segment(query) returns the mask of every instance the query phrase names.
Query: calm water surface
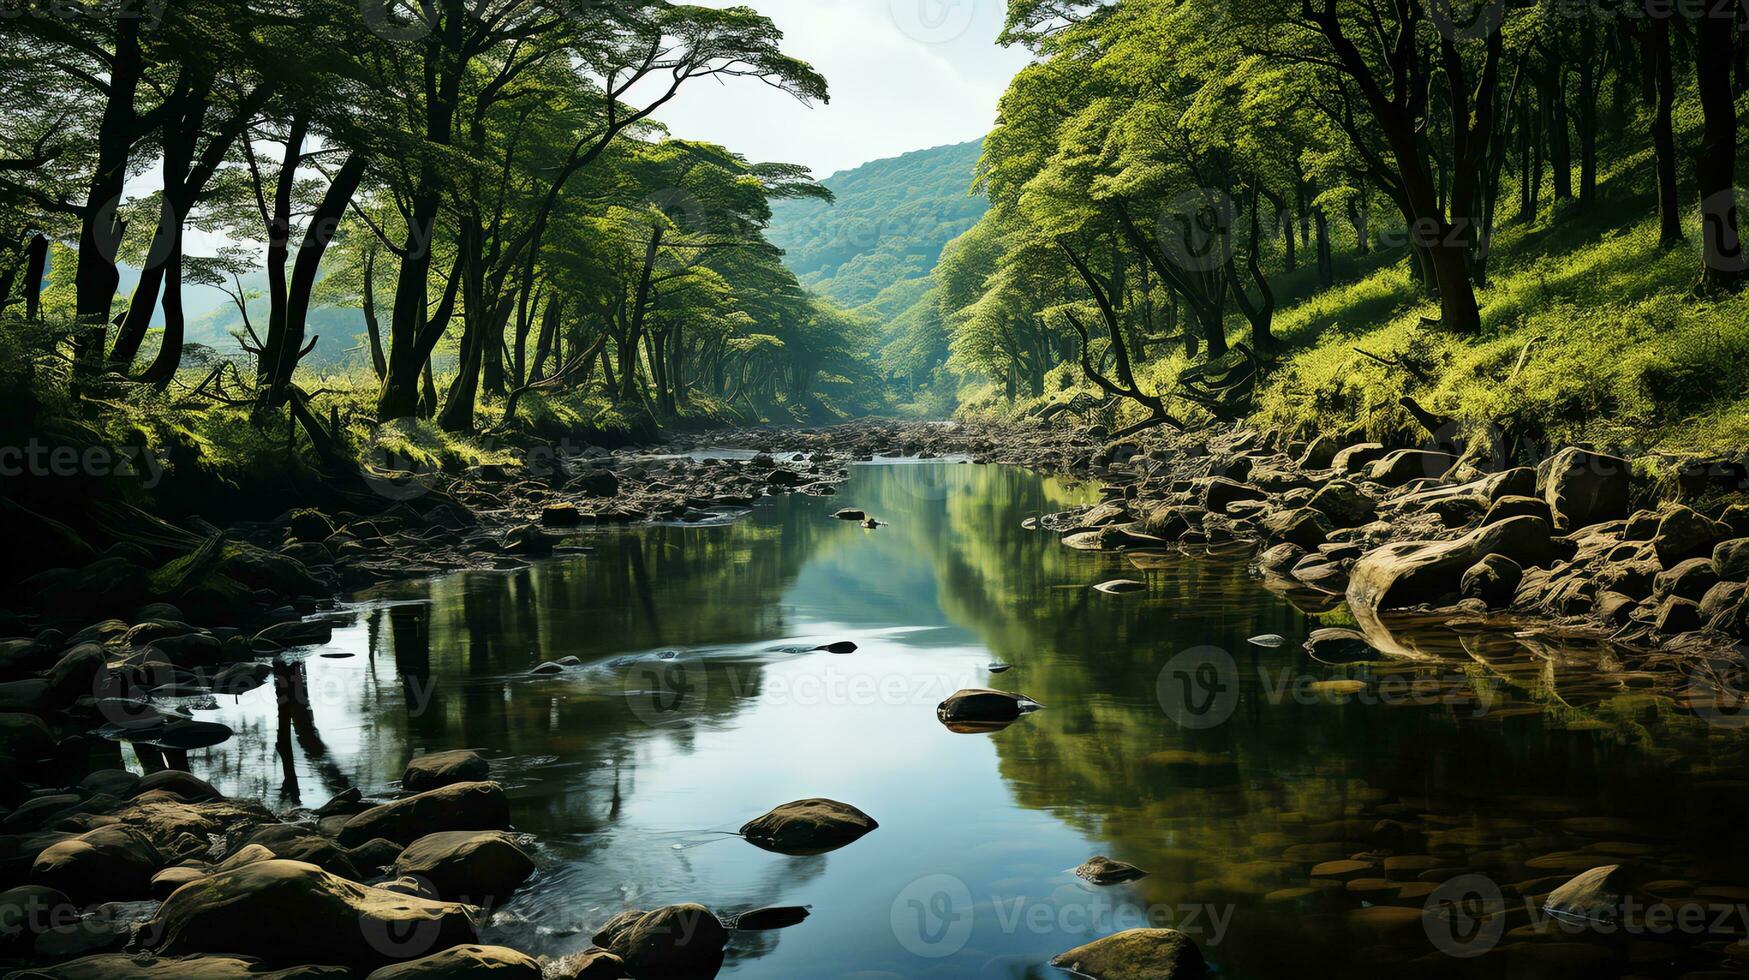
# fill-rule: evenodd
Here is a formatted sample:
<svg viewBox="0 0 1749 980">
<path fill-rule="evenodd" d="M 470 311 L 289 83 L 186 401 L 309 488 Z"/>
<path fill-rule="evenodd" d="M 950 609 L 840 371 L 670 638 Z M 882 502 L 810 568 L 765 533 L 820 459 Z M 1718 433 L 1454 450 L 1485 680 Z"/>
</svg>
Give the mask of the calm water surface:
<svg viewBox="0 0 1749 980">
<path fill-rule="evenodd" d="M 782 932 L 736 934 L 723 977 L 1058 977 L 1045 960 L 1090 939 L 1144 923 L 1185 928 L 1226 977 L 1443 974 L 1469 963 L 1430 941 L 1421 910 L 1443 880 L 1478 873 L 1512 907 L 1484 976 L 1669 976 L 1732 968 L 1743 921 L 1676 936 L 1539 936 L 1520 899 L 1588 868 L 1622 861 L 1674 903 L 1734 906 L 1748 880 L 1739 846 L 1749 793 L 1737 731 L 1676 708 L 1673 696 L 1645 678 L 1599 674 L 1597 652 L 1451 634 L 1413 641 L 1445 659 L 1415 666 L 1323 667 L 1300 651 L 1305 634 L 1344 613 L 1309 614 L 1257 586 L 1239 560 L 1148 560 L 1074 552 L 1020 526 L 1025 517 L 1090 501 L 1089 489 L 1002 467 L 930 463 L 858 466 L 836 498 L 772 498 L 734 525 L 602 531 L 578 539 L 594 551 L 511 573 L 470 573 L 399 587 L 350 607 L 331 644 L 278 671 L 270 685 L 202 714 L 238 728 L 238 739 L 197 756 L 192 767 L 230 793 L 312 808 L 348 786 L 389 793 L 411 755 L 468 746 L 492 758 L 542 870 L 482 935 L 536 954 L 582 950 L 595 926 L 622 909 L 694 900 L 726 913 L 770 905 L 808 905 L 809 919 Z M 779 803 L 818 795 L 853 803 L 880 821 L 879 830 L 841 851 L 806 858 L 769 854 L 724 833 Z M 955 734 L 936 721 L 934 706 L 957 687 L 1023 691 L 1046 707 L 998 733 Z M 1151 870 L 1142 881 L 1100 890 L 1070 872 L 1097 853 Z M 1147 580 L 1147 594 L 1108 597 L 1087 587 L 1118 576 Z M 1358 853 L 1376 867 L 1313 878 L 1314 866 Z M 891 523 L 873 532 L 828 516 L 852 505 Z M 531 676 L 530 666 L 572 655 L 583 663 L 556 676 Z M 807 650 L 846 638 L 861 648 L 849 656 Z M 1328 679 L 1362 680 L 1365 691 L 1341 698 Z M 1285 637 L 1276 649 L 1246 643 L 1260 633 Z"/>
</svg>

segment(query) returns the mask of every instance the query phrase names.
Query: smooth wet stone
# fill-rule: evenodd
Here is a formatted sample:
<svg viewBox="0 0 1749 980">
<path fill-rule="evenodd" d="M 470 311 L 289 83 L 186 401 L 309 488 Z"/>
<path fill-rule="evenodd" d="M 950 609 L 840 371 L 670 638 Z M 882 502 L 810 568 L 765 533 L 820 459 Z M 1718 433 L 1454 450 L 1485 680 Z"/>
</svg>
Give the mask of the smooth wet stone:
<svg viewBox="0 0 1749 980">
<path fill-rule="evenodd" d="M 1052 965 L 1094 980 L 1187 980 L 1205 975 L 1206 964 L 1199 948 L 1187 935 L 1174 929 L 1144 928 L 1127 930 L 1066 951 L 1050 960 Z"/>
<path fill-rule="evenodd" d="M 1149 873 L 1129 864 L 1100 855 L 1090 859 L 1074 870 L 1079 877 L 1095 884 L 1108 885 L 1137 880 L 1145 876 Z"/>
<path fill-rule="evenodd" d="M 42 977 L 52 980 L 349 980 L 354 974 L 345 967 L 318 965 L 272 968 L 253 958 L 222 955 L 195 955 L 183 957 L 161 957 L 150 954 L 104 953 L 57 964 L 49 971 L 24 974 L 32 980 Z"/>
<path fill-rule="evenodd" d="M 811 651 L 822 651 L 837 654 L 846 654 L 853 653 L 858 649 L 858 645 L 852 641 L 838 641 L 814 647 Z"/>
<path fill-rule="evenodd" d="M 664 907 L 652 911 L 629 910 L 616 916 L 592 937 L 592 941 L 624 960 L 627 975 L 637 978 L 656 977 L 686 980 L 712 977 L 721 966 L 729 933 L 715 915 L 701 905 L 689 903 Z"/>
<path fill-rule="evenodd" d="M 159 909 L 155 924 L 158 952 L 167 956 L 199 952 L 240 954 L 281 962 L 315 961 L 366 970 L 476 941 L 475 909 L 465 905 L 430 901 L 348 881 L 301 862 L 273 860 L 255 863 L 182 887 Z"/>
<path fill-rule="evenodd" d="M 499 946 L 460 945 L 426 957 L 380 968 L 368 975 L 367 980 L 481 980 L 541 980 L 543 974 L 540 963 L 519 951 Z"/>
<path fill-rule="evenodd" d="M 146 835 L 131 827 L 117 825 L 102 827 L 54 844 L 41 852 L 32 864 L 30 876 L 33 883 L 60 891 L 82 905 L 105 901 L 145 899 L 152 896 L 152 877 L 164 863 L 163 857 Z"/>
<path fill-rule="evenodd" d="M 1344 628 L 1322 628 L 1312 632 L 1303 646 L 1313 658 L 1323 663 L 1335 665 L 1374 662 L 1386 659 L 1383 654 L 1372 647 L 1364 634 L 1358 631 Z"/>
<path fill-rule="evenodd" d="M 1619 864 L 1595 867 L 1576 876 L 1550 893 L 1543 903 L 1544 910 L 1559 916 L 1594 922 L 1613 922 L 1620 913 L 1624 898 L 1630 892 L 1625 874 Z"/>
<path fill-rule="evenodd" d="M 766 850 L 795 855 L 820 854 L 846 846 L 879 827 L 877 822 L 854 806 L 827 799 L 813 798 L 784 804 L 742 826 L 740 832 L 750 842 Z"/>
<path fill-rule="evenodd" d="M 1285 637 L 1279 634 L 1263 634 L 1247 639 L 1249 644 L 1265 648 L 1279 648 L 1287 642 Z"/>
<path fill-rule="evenodd" d="M 844 508 L 833 513 L 832 517 L 839 520 L 857 522 L 864 520 L 868 515 L 864 512 L 860 510 L 852 508 Z"/>
<path fill-rule="evenodd" d="M 530 674 L 541 675 L 550 675 L 562 673 L 565 668 L 558 663 L 549 661 L 540 664 L 530 670 Z"/>
<path fill-rule="evenodd" d="M 762 931 L 786 928 L 798 924 L 806 919 L 810 914 L 808 909 L 800 906 L 754 908 L 733 918 L 732 928 L 737 931 Z"/>
<path fill-rule="evenodd" d="M 987 689 L 963 689 L 956 692 L 938 705 L 937 712 L 938 718 L 944 722 L 1001 723 L 1018 719 L 1023 712 L 1023 706 L 1031 702 L 1022 695 Z"/>
<path fill-rule="evenodd" d="M 439 898 L 489 907 L 501 906 L 535 870 L 534 862 L 509 834 L 497 831 L 456 831 L 428 835 L 415 841 L 399 854 L 394 863 L 395 874 L 414 876 L 430 882 Z"/>
<path fill-rule="evenodd" d="M 508 804 L 502 787 L 494 782 L 470 782 L 454 784 L 372 808 L 349 818 L 337 836 L 343 846 L 356 846 L 377 837 L 408 844 L 431 833 L 459 830 L 503 830 L 510 825 Z"/>
<path fill-rule="evenodd" d="M 491 765 L 474 751 L 460 749 L 426 754 L 412 759 L 407 765 L 401 779 L 402 788 L 409 792 L 423 792 L 462 782 L 473 782 L 489 780 L 492 774 Z"/>
</svg>

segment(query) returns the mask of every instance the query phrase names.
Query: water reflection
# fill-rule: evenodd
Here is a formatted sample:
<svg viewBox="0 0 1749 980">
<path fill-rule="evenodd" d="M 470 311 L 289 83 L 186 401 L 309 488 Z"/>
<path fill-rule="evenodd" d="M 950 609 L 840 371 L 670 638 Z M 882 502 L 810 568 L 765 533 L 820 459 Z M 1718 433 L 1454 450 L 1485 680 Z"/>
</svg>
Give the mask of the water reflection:
<svg viewBox="0 0 1749 980">
<path fill-rule="evenodd" d="M 194 754 L 193 768 L 230 791 L 310 807 L 351 786 L 385 792 L 414 753 L 467 746 L 485 752 L 510 790 L 518 827 L 536 835 L 541 872 L 494 920 L 484 937 L 538 953 L 570 953 L 621 909 L 696 900 L 727 914 L 768 906 L 807 906 L 808 920 L 782 932 L 736 933 L 723 976 L 1050 976 L 1049 956 L 1120 928 L 1148 923 L 1185 928 L 1229 977 L 1307 975 L 1666 976 L 1735 969 L 1733 926 L 1654 936 L 1551 936 L 1521 902 L 1590 867 L 1621 862 L 1662 902 L 1732 907 L 1749 872 L 1728 841 L 1748 795 L 1741 735 L 1691 708 L 1682 690 L 1604 646 L 1399 625 L 1389 642 L 1415 657 L 1330 668 L 1300 649 L 1312 628 L 1349 623 L 1327 602 L 1290 602 L 1258 588 L 1239 560 L 1133 559 L 1071 551 L 1019 522 L 1087 500 L 1088 491 L 1007 468 L 933 464 L 859 467 L 837 497 L 770 500 L 734 526 L 654 528 L 583 535 L 593 553 L 516 572 L 452 575 L 367 596 L 323 647 L 276 666 L 269 684 L 203 714 L 239 730 L 233 742 Z M 880 821 L 880 831 L 826 856 L 767 853 L 725 833 L 781 802 L 818 796 L 847 801 Z M 1432 941 L 1423 912 L 1445 882 L 1471 875 L 1498 888 L 1496 948 L 1472 959 Z M 1023 691 L 1046 708 L 989 734 L 957 735 L 935 722 L 935 704 L 964 686 Z M 1071 872 L 1096 853 L 1150 870 L 1134 883 L 1098 889 Z M 1117 576 L 1146 579 L 1146 594 L 1109 597 L 1086 587 Z M 852 505 L 889 523 L 875 531 L 829 518 Z M 578 663 L 550 676 L 529 669 L 570 656 Z M 810 648 L 845 639 L 859 648 L 843 656 Z M 1267 632 L 1286 638 L 1278 649 L 1245 642 Z"/>
</svg>

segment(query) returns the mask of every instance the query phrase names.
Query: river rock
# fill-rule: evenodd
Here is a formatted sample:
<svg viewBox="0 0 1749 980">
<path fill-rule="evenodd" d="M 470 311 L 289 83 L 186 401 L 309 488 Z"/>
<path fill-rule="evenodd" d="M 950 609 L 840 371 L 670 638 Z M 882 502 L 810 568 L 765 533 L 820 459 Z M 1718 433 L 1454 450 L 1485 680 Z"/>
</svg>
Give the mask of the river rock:
<svg viewBox="0 0 1749 980">
<path fill-rule="evenodd" d="M 475 910 L 469 906 L 425 900 L 353 883 L 302 862 L 275 860 L 254 863 L 182 887 L 159 908 L 153 927 L 160 938 L 154 948 L 163 956 L 195 952 L 242 954 L 280 962 L 308 960 L 366 970 L 476 941 Z"/>
<path fill-rule="evenodd" d="M 1321 434 L 1310 442 L 1296 460 L 1296 465 L 1303 470 L 1318 470 L 1330 468 L 1335 457 L 1342 447 L 1335 438 L 1326 434 Z"/>
<path fill-rule="evenodd" d="M 579 475 L 570 483 L 570 487 L 586 497 L 595 498 L 609 498 L 617 496 L 620 491 L 620 480 L 611 470 L 595 469 Z"/>
<path fill-rule="evenodd" d="M 511 835 L 497 831 L 455 831 L 428 835 L 413 842 L 395 859 L 395 874 L 416 876 L 431 883 L 440 898 L 488 907 L 501 906 L 535 870 L 534 863 Z"/>
<path fill-rule="evenodd" d="M 1671 595 L 1659 606 L 1653 621 L 1656 629 L 1661 633 L 1675 635 L 1699 630 L 1705 624 L 1700 614 L 1698 602 Z"/>
<path fill-rule="evenodd" d="M 1216 477 L 1208 481 L 1203 493 L 1202 503 L 1205 509 L 1214 513 L 1225 514 L 1229 505 L 1243 501 L 1261 501 L 1267 499 L 1267 494 L 1262 489 L 1221 477 Z"/>
<path fill-rule="evenodd" d="M 141 778 L 135 787 L 135 797 L 154 792 L 164 792 L 188 801 L 205 801 L 222 799 L 221 794 L 210 784 L 185 771 L 177 770 L 162 770 Z"/>
<path fill-rule="evenodd" d="M 541 511 L 540 522 L 542 526 L 564 528 L 581 526 L 584 522 L 582 513 L 574 503 L 562 502 L 545 505 Z"/>
<path fill-rule="evenodd" d="M 502 787 L 496 782 L 466 782 L 453 784 L 375 807 L 351 817 L 339 832 L 338 839 L 343 846 L 355 846 L 378 837 L 401 843 L 408 843 L 432 833 L 462 830 L 503 830 L 510 825 L 508 804 Z"/>
<path fill-rule="evenodd" d="M 59 890 L 81 905 L 107 901 L 148 899 L 152 895 L 152 877 L 164 862 L 158 850 L 144 834 L 128 826 L 113 825 L 101 827 L 52 845 L 40 853 L 31 866 L 32 883 Z"/>
<path fill-rule="evenodd" d="M 34 943 L 34 937 L 72 920 L 77 914 L 78 908 L 67 895 L 56 889 L 41 885 L 21 885 L 0 892 L 0 957 L 22 957 L 29 953 Z"/>
<path fill-rule="evenodd" d="M 850 844 L 878 827 L 876 821 L 855 807 L 829 799 L 813 798 L 784 804 L 743 825 L 739 831 L 750 842 L 766 850 L 795 855 L 821 854 Z"/>
<path fill-rule="evenodd" d="M 581 952 L 568 955 L 551 964 L 551 980 L 620 980 L 624 975 L 624 962 L 617 956 L 606 950 L 592 948 Z"/>
<path fill-rule="evenodd" d="M 844 508 L 833 513 L 832 517 L 839 520 L 846 521 L 859 522 L 863 520 L 868 516 L 864 511 L 852 508 Z"/>
<path fill-rule="evenodd" d="M 1393 487 L 1403 486 L 1417 479 L 1438 479 L 1450 471 L 1457 463 L 1457 457 L 1448 453 L 1414 449 L 1395 450 L 1372 463 L 1366 469 L 1367 478 L 1374 482 Z"/>
<path fill-rule="evenodd" d="M 1523 578 L 1523 568 L 1511 559 L 1501 554 L 1489 554 L 1466 571 L 1460 582 L 1460 594 L 1465 598 L 1479 599 L 1492 609 L 1510 605 Z"/>
<path fill-rule="evenodd" d="M 1023 713 L 1023 704 L 1031 700 L 1022 695 L 987 689 L 963 689 L 956 692 L 938 705 L 937 713 L 940 720 L 944 722 L 1000 723 L 1014 721 Z"/>
<path fill-rule="evenodd" d="M 1206 971 L 1206 964 L 1198 947 L 1188 936 L 1178 930 L 1162 928 L 1141 928 L 1127 930 L 1072 949 L 1053 958 L 1050 964 L 1094 980 L 1187 980 L 1203 976 Z"/>
<path fill-rule="evenodd" d="M 478 980 L 483 977 L 492 980 L 542 980 L 540 963 L 525 954 L 505 947 L 472 945 L 460 945 L 426 957 L 383 967 L 369 974 L 366 980 Z"/>
<path fill-rule="evenodd" d="M 1626 876 L 1619 865 L 1610 865 L 1591 869 L 1576 876 L 1550 893 L 1544 902 L 1544 909 L 1552 914 L 1564 917 L 1602 923 L 1613 922 L 1620 912 L 1625 896 L 1630 892 Z"/>
<path fill-rule="evenodd" d="M 1729 582 L 1749 582 L 1749 538 L 1735 538 L 1718 543 L 1712 554 L 1713 567 L 1721 580 Z"/>
<path fill-rule="evenodd" d="M 167 980 L 346 980 L 353 975 L 347 968 L 334 966 L 301 966 L 278 969 L 271 968 L 252 958 L 216 955 L 197 955 L 182 957 L 160 957 L 149 954 L 104 953 L 8 975 L 8 980 Z"/>
<path fill-rule="evenodd" d="M 1361 473 L 1372 463 L 1384 457 L 1387 451 L 1381 443 L 1361 443 L 1341 449 L 1331 459 L 1330 468 L 1339 473 L 1350 474 Z"/>
<path fill-rule="evenodd" d="M 1631 467 L 1627 460 L 1570 447 L 1562 450 L 1539 465 L 1537 472 L 1537 487 L 1554 517 L 1554 529 L 1566 532 L 1602 522 L 1627 517 L 1631 491 Z"/>
<path fill-rule="evenodd" d="M 1552 524 L 1553 520 L 1548 503 L 1543 499 L 1532 496 L 1509 495 L 1495 499 L 1489 507 L 1483 519 L 1483 524 L 1493 524 L 1512 517 L 1523 516 L 1536 516 Z"/>
<path fill-rule="evenodd" d="M 806 920 L 810 914 L 808 908 L 797 906 L 757 908 L 735 916 L 733 922 L 733 929 L 737 931 L 766 931 L 787 928 Z"/>
<path fill-rule="evenodd" d="M 1673 595 L 1698 601 L 1720 580 L 1710 558 L 1692 558 L 1680 562 L 1667 570 L 1659 573 L 1654 578 L 1652 598 L 1657 602 Z"/>
<path fill-rule="evenodd" d="M 1729 533 L 1728 529 L 1686 506 L 1676 505 L 1663 514 L 1652 542 L 1660 562 L 1667 568 L 1689 558 L 1711 554 L 1715 545 Z"/>
<path fill-rule="evenodd" d="M 1137 880 L 1148 875 L 1148 872 L 1127 863 L 1114 860 L 1102 854 L 1089 859 L 1075 870 L 1076 875 L 1094 884 L 1103 885 L 1117 884 Z"/>
<path fill-rule="evenodd" d="M 1377 511 L 1377 500 L 1348 480 L 1335 480 L 1320 488 L 1308 501 L 1306 506 L 1323 514 L 1334 528 L 1354 527 L 1370 521 Z"/>
<path fill-rule="evenodd" d="M 330 873 L 352 880 L 360 880 L 360 868 L 373 866 L 358 864 L 350 853 L 330 839 L 303 826 L 281 823 L 269 823 L 254 827 L 242 841 L 242 847 L 261 846 L 277 858 L 313 864 Z"/>
<path fill-rule="evenodd" d="M 1430 542 L 1406 542 L 1384 546 L 1363 556 L 1352 569 L 1346 596 L 1357 615 L 1425 603 L 1441 603 L 1457 598 L 1462 574 L 1489 554 L 1500 554 L 1523 567 L 1546 566 L 1552 557 L 1548 525 L 1537 517 L 1523 516 L 1488 525 L 1453 540 Z"/>
<path fill-rule="evenodd" d="M 1271 514 L 1263 520 L 1262 525 L 1266 540 L 1271 543 L 1282 542 L 1292 543 L 1308 550 L 1315 549 L 1325 542 L 1329 529 L 1321 512 L 1309 507 L 1302 507 Z"/>
<path fill-rule="evenodd" d="M 490 764 L 475 752 L 468 750 L 453 750 L 422 755 L 413 759 L 406 766 L 401 781 L 402 788 L 408 792 L 419 793 L 463 782 L 476 782 L 490 780 L 492 772 Z"/>
<path fill-rule="evenodd" d="M 1287 577 L 1298 562 L 1307 556 L 1307 550 L 1295 544 L 1283 542 L 1268 549 L 1259 555 L 1256 561 L 1258 569 L 1264 573 Z"/>
<path fill-rule="evenodd" d="M 592 937 L 592 942 L 623 960 L 627 974 L 636 978 L 657 977 L 684 980 L 713 977 L 721 965 L 729 933 L 715 915 L 701 905 L 689 903 L 660 908 L 652 911 L 630 910 L 614 917 Z"/>
</svg>

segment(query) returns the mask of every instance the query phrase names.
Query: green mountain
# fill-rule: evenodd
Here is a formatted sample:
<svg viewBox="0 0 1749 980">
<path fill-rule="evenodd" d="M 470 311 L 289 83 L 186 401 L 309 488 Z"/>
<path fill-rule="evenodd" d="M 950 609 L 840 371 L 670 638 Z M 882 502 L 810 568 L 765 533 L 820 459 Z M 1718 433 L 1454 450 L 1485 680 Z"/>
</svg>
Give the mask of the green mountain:
<svg viewBox="0 0 1749 980">
<path fill-rule="evenodd" d="M 816 201 L 778 202 L 768 234 L 770 241 L 786 252 L 785 263 L 805 285 L 851 309 L 882 301 L 870 311 L 886 320 L 906 310 L 923 291 L 914 284 L 931 273 L 944 245 L 976 224 L 988 208 L 984 198 L 969 193 L 982 145 L 982 140 L 916 151 L 832 175 L 821 181 L 837 195 L 835 205 Z"/>
</svg>

